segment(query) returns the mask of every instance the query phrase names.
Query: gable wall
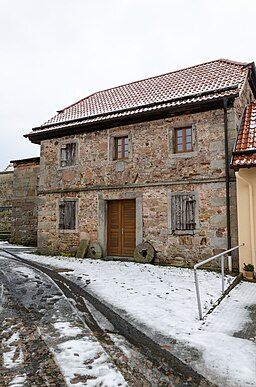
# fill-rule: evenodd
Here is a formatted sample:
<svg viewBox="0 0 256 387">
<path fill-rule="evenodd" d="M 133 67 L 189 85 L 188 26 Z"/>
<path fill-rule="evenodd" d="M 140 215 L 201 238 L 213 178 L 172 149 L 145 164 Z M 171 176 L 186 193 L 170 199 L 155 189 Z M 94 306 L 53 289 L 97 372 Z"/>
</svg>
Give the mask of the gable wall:
<svg viewBox="0 0 256 387">
<path fill-rule="evenodd" d="M 252 92 L 248 81 L 246 81 L 242 91 L 240 97 L 235 100 L 234 108 L 236 123 L 237 130 L 239 127 L 243 112 L 245 107 L 251 103 L 254 99 L 253 94 Z"/>
</svg>

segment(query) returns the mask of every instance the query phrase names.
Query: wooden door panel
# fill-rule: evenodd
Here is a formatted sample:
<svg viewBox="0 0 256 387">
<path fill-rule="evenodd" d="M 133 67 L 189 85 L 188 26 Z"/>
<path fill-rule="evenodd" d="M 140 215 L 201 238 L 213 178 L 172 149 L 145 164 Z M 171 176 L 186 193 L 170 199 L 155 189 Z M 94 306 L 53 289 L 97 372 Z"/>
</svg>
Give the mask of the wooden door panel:
<svg viewBox="0 0 256 387">
<path fill-rule="evenodd" d="M 135 200 L 124 200 L 123 203 L 123 214 L 122 218 L 123 224 L 122 247 L 122 254 L 125 256 L 133 256 L 134 250 L 136 246 L 136 207 Z"/>
<path fill-rule="evenodd" d="M 117 255 L 117 256 L 121 254 L 121 233 L 122 231 L 120 227 L 121 221 L 120 201 L 109 201 L 108 204 L 108 234 L 107 245 L 108 255 Z"/>
<path fill-rule="evenodd" d="M 133 256 L 134 250 L 136 246 L 136 200 L 117 200 L 115 201 L 109 201 L 108 204 L 107 217 L 108 215 L 108 226 L 107 230 L 108 234 L 107 239 L 107 255 L 126 256 Z"/>
</svg>

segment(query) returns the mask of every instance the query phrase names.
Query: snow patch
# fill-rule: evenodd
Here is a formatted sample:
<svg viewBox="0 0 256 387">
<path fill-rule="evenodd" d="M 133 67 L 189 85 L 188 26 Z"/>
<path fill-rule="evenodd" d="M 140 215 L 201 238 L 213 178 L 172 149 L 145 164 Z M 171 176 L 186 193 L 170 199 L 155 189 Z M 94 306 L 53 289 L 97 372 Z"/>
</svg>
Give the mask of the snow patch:
<svg viewBox="0 0 256 387">
<path fill-rule="evenodd" d="M 72 273 L 65 273 L 67 277 L 85 287 L 89 291 L 111 306 L 125 318 L 136 327 L 155 339 L 162 338 L 166 343 L 177 339 L 177 353 L 175 353 L 175 343 L 171 351 L 177 355 L 181 347 L 199 350 L 199 358 L 186 361 L 202 374 L 220 386 L 234 387 L 255 386 L 256 364 L 255 356 L 256 350 L 256 342 L 232 336 L 236 332 L 242 329 L 250 320 L 248 306 L 256 304 L 256 284 L 243 283 L 235 288 L 210 315 L 205 316 L 203 323 L 199 320 L 195 290 L 193 270 L 179 268 L 137 264 L 130 262 L 117 262 L 83 259 L 76 259 L 68 257 L 46 257 L 23 253 L 24 258 L 56 268 L 73 269 Z M 73 376 L 78 364 L 82 371 L 89 355 L 94 370 L 90 375 L 97 378 L 101 377 L 100 369 L 106 370 L 105 378 L 118 378 L 117 374 L 113 375 L 104 368 L 95 368 L 97 358 L 100 364 L 105 355 L 99 355 L 96 348 L 92 348 L 90 342 L 82 341 L 70 341 L 59 346 L 61 363 L 70 366 L 76 358 L 75 366 L 72 368 Z M 200 270 L 198 272 L 201 299 L 203 311 L 206 313 L 221 295 L 221 274 Z M 225 275 L 225 289 L 233 281 L 233 277 Z M 81 345 L 86 353 L 77 352 Z M 109 381 L 108 387 L 117 385 Z M 96 386 L 91 379 L 89 386 Z"/>
</svg>

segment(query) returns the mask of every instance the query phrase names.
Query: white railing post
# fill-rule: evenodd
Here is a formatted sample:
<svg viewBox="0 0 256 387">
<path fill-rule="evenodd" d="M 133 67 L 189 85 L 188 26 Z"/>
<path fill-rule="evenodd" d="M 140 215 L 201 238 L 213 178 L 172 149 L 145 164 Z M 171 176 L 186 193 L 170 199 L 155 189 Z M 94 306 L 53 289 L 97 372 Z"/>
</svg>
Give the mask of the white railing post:
<svg viewBox="0 0 256 387">
<path fill-rule="evenodd" d="M 230 255 L 228 255 L 228 269 L 231 274 L 233 268 L 232 267 L 232 256 Z"/>
<path fill-rule="evenodd" d="M 224 292 L 224 287 L 225 289 L 224 282 L 224 255 L 222 255 L 221 258 L 221 268 L 222 284 L 222 295 Z"/>
<path fill-rule="evenodd" d="M 196 269 L 194 269 L 194 274 L 196 290 L 197 299 L 199 315 L 199 319 L 201 320 L 203 319 L 201 305 L 200 295 L 199 286 L 198 280 L 197 273 Z"/>
<path fill-rule="evenodd" d="M 199 284 L 197 274 L 197 268 L 217 258 L 221 258 L 221 265 L 222 285 L 222 293 L 223 295 L 225 289 L 224 278 L 224 256 L 228 253 L 237 249 L 242 246 L 244 246 L 244 243 L 241 244 L 214 256 L 206 259 L 194 265 L 194 274 L 196 291 L 197 301 L 198 306 L 199 318 L 201 320 L 203 319 L 202 312 L 201 302 L 200 297 Z M 232 256 L 228 254 L 228 264 L 229 270 L 231 273 L 232 269 Z"/>
</svg>

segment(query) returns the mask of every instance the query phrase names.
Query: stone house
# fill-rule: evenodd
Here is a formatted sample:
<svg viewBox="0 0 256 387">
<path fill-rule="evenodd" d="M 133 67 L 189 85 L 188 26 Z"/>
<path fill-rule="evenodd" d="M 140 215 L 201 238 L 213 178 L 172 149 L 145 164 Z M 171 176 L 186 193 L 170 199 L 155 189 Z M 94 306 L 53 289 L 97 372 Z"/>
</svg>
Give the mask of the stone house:
<svg viewBox="0 0 256 387">
<path fill-rule="evenodd" d="M 41 126 L 34 128 L 25 137 L 41 146 L 38 194 L 38 249 L 43 253 L 55 253 L 71 251 L 78 246 L 80 239 L 86 238 L 101 245 L 104 257 L 132 259 L 135 246 L 143 242 L 150 242 L 156 251 L 155 262 L 188 266 L 237 244 L 236 188 L 234 174 L 229 168 L 232 150 L 244 108 L 254 100 L 256 95 L 256 76 L 254 63 L 241 63 L 221 59 L 95 93 L 63 109 Z M 234 265 L 238 268 L 237 258 L 234 254 Z"/>
<path fill-rule="evenodd" d="M 256 102 L 254 101 L 245 108 L 233 152 L 231 163 L 231 168 L 235 170 L 237 190 L 238 231 L 239 244 L 245 243 L 240 249 L 240 272 L 243 268 L 243 263 L 249 264 L 253 264 L 256 271 L 256 249 L 255 245 L 256 237 L 256 158 Z"/>
</svg>

